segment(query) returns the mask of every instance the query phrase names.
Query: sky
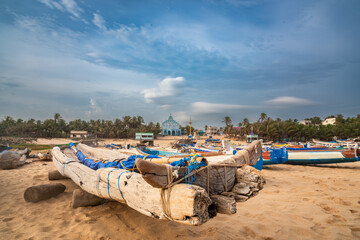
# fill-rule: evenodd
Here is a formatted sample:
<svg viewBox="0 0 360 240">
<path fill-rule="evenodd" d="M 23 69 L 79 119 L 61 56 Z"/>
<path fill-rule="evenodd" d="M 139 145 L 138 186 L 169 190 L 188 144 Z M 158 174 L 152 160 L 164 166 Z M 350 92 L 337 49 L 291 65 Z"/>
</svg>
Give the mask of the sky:
<svg viewBox="0 0 360 240">
<path fill-rule="evenodd" d="M 307 117 L 318 116 L 322 118 L 330 115 L 343 114 L 346 118 L 360 114 L 360 8 L 360 1 L 310 0 L 273 1 L 267 0 L 206 0 L 190 1 L 158 0 L 130 1 L 108 0 L 1 0 L 0 8 L 0 118 L 8 117 L 46 120 L 58 112 L 67 121 L 75 119 L 102 119 L 113 120 L 127 115 L 143 117 L 146 123 L 165 121 L 170 114 L 182 125 L 187 125 L 191 117 L 194 127 L 223 126 L 224 116 L 230 116 L 235 126 L 246 117 L 251 121 L 256 121 L 262 112 L 273 118 L 302 120 Z"/>
</svg>

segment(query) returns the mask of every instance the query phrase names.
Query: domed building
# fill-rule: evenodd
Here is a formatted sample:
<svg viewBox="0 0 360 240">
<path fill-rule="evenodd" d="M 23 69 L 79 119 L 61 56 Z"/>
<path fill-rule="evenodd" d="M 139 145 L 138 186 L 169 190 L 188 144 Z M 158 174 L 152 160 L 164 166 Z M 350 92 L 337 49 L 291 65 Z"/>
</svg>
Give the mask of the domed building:
<svg viewBox="0 0 360 240">
<path fill-rule="evenodd" d="M 181 131 L 180 124 L 174 120 L 170 113 L 169 119 L 163 122 L 162 125 L 162 135 L 165 136 L 179 136 L 181 135 Z"/>
</svg>

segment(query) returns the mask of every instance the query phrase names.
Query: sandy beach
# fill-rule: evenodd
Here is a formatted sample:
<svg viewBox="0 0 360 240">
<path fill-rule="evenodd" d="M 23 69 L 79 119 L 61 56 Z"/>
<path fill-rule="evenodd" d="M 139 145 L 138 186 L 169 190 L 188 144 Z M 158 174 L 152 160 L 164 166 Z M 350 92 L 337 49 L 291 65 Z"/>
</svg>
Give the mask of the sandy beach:
<svg viewBox="0 0 360 240">
<path fill-rule="evenodd" d="M 237 203 L 237 213 L 233 215 L 221 215 L 200 226 L 189 226 L 164 220 L 158 220 L 143 215 L 125 205 L 115 202 L 108 202 L 100 206 L 72 209 L 71 205 L 72 191 L 79 187 L 70 180 L 55 180 L 67 186 L 66 191 L 54 198 L 36 203 L 29 203 L 24 201 L 23 195 L 26 188 L 35 185 L 49 183 L 47 176 L 48 171 L 56 169 L 51 161 L 33 161 L 17 169 L 7 170 L 0 170 L 0 227 L 1 239 L 172 239 L 176 238 L 181 239 L 360 239 L 360 193 L 358 189 L 360 182 L 360 162 L 317 166 L 297 166 L 287 165 L 267 166 L 263 171 L 267 183 L 262 191 L 258 195 L 243 203 Z M 169 143 L 164 140 L 165 146 Z M 44 144 L 45 140 L 39 141 Z"/>
</svg>

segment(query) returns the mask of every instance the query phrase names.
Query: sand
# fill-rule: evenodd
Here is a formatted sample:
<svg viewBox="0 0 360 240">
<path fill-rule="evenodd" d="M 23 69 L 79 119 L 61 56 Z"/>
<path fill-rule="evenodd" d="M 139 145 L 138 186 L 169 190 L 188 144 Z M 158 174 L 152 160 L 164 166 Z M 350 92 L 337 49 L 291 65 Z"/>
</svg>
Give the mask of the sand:
<svg viewBox="0 0 360 240">
<path fill-rule="evenodd" d="M 34 161 L 17 169 L 7 170 L 0 170 L 0 239 L 328 239 L 360 239 L 360 162 L 317 166 L 303 166 L 281 165 L 268 166 L 263 170 L 267 183 L 262 191 L 258 195 L 244 203 L 237 203 L 237 213 L 233 215 L 220 215 L 201 226 L 189 226 L 164 220 L 158 220 L 143 215 L 125 205 L 115 202 L 109 202 L 100 206 L 74 209 L 71 208 L 72 191 L 79 187 L 70 180 L 62 180 L 54 181 L 65 184 L 67 188 L 64 193 L 48 200 L 36 203 L 28 203 L 24 201 L 23 195 L 26 188 L 34 185 L 48 183 L 47 174 L 49 170 L 56 170 L 52 162 Z"/>
</svg>

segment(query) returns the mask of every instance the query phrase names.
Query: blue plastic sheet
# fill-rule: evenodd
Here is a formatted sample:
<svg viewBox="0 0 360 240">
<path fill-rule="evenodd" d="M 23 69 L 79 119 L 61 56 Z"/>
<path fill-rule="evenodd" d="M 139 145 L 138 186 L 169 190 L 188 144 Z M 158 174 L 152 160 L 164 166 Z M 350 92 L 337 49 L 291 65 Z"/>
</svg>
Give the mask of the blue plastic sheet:
<svg viewBox="0 0 360 240">
<path fill-rule="evenodd" d="M 270 154 L 269 158 L 273 163 L 278 164 L 286 162 L 288 159 L 288 153 L 286 149 L 287 148 L 283 148 L 277 149 L 275 148 L 270 150 Z"/>
<path fill-rule="evenodd" d="M 133 155 L 129 157 L 126 159 L 120 159 L 117 161 L 105 161 L 107 162 L 94 161 L 93 159 L 87 158 L 86 157 L 80 150 L 76 149 L 74 144 L 73 143 L 69 143 L 70 148 L 75 148 L 76 150 L 76 155 L 79 160 L 85 165 L 91 168 L 92 169 L 96 170 L 100 168 L 115 167 L 120 169 L 124 169 L 133 171 L 136 169 L 135 160 L 138 158 L 146 159 L 151 158 L 159 158 L 158 156 L 154 155 Z"/>
</svg>

